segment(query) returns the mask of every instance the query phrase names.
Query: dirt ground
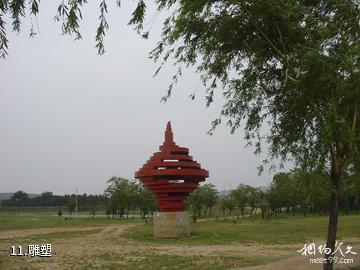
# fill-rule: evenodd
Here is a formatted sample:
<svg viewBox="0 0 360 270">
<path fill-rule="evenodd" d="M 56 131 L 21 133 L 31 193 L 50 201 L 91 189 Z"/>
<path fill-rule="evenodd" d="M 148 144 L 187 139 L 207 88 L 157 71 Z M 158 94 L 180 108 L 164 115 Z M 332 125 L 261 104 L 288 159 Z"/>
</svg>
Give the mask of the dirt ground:
<svg viewBox="0 0 360 270">
<path fill-rule="evenodd" d="M 274 262 L 263 265 L 231 269 L 243 269 L 252 270 L 259 269 L 268 270 L 272 269 L 283 270 L 289 270 L 322 269 L 322 264 L 309 263 L 310 256 L 302 256 L 296 251 L 302 247 L 297 244 L 285 245 L 276 245 L 238 244 L 186 246 L 182 245 L 162 245 L 156 244 L 135 242 L 122 237 L 123 231 L 133 226 L 138 226 L 133 224 L 122 224 L 120 225 L 111 225 L 84 227 L 34 229 L 18 230 L 0 232 L 0 253 L 3 260 L 2 264 L 8 269 L 49 269 L 53 270 L 68 269 L 83 269 L 80 265 L 81 262 L 89 263 L 93 266 L 100 263 L 96 257 L 100 254 L 120 254 L 128 256 L 132 256 L 131 260 L 141 259 L 141 255 L 149 252 L 161 255 L 198 256 L 209 260 L 214 256 L 275 256 L 284 258 Z M 52 233 L 73 232 L 79 232 L 88 231 L 93 233 L 86 234 L 76 237 L 55 238 L 48 241 L 53 246 L 52 257 L 46 258 L 32 258 L 28 256 L 10 256 L 10 246 L 23 244 L 24 246 L 31 237 Z M 354 259 L 354 264 L 341 264 L 337 263 L 335 269 L 351 269 L 347 266 L 355 267 L 360 265 L 360 254 L 345 257 Z M 360 239 L 344 239 L 344 243 L 351 243 L 353 247 L 353 251 L 360 252 Z M 318 245 L 322 242 L 318 240 Z M 94 229 L 97 229 L 94 234 Z"/>
</svg>

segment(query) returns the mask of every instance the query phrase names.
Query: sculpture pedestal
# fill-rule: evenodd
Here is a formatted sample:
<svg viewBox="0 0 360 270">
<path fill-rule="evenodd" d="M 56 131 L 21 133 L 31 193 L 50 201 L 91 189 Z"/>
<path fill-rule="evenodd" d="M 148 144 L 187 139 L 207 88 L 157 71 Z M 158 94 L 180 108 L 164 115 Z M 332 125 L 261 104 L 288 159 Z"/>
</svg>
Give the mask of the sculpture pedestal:
<svg viewBox="0 0 360 270">
<path fill-rule="evenodd" d="M 154 214 L 153 219 L 153 232 L 155 237 L 189 237 L 191 232 L 190 227 L 190 221 L 189 214 L 184 211 L 179 212 L 158 212 Z"/>
</svg>

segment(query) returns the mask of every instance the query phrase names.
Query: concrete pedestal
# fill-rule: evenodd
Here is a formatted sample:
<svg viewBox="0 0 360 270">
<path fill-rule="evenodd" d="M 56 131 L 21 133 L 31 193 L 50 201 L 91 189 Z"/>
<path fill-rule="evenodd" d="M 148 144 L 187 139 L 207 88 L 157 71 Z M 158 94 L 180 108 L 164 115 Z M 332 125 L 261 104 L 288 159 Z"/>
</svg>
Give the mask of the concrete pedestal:
<svg viewBox="0 0 360 270">
<path fill-rule="evenodd" d="M 184 211 L 179 212 L 158 212 L 154 214 L 153 218 L 154 228 L 153 226 L 154 237 L 189 237 L 191 232 L 190 227 L 190 221 L 189 214 Z"/>
</svg>

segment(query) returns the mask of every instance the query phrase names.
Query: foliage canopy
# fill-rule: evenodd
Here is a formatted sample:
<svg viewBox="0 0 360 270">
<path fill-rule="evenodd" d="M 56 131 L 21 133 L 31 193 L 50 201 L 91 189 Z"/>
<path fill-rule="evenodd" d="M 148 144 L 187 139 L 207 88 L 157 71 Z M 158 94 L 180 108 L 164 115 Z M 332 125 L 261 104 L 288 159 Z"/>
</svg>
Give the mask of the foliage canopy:
<svg viewBox="0 0 360 270">
<path fill-rule="evenodd" d="M 233 133 L 242 124 L 248 144 L 255 142 L 256 152 L 262 151 L 262 141 L 266 142 L 269 147 L 268 158 L 265 162 L 280 159 L 280 165 L 292 156 L 298 166 L 305 168 L 327 170 L 330 176 L 331 190 L 331 203 L 327 247 L 333 249 L 335 244 L 341 176 L 345 173 L 358 174 L 360 161 L 360 9 L 359 0 L 260 0 L 256 1 L 240 0 L 181 0 L 156 0 L 159 11 L 170 9 L 170 14 L 163 23 L 162 38 L 150 55 L 156 61 L 161 61 L 159 71 L 164 63 L 171 59 L 178 67 L 164 100 L 169 97 L 184 67 L 195 66 L 206 89 L 207 106 L 212 104 L 215 90 L 222 91 L 226 101 L 219 118 L 213 122 L 213 129 L 225 118 Z M 20 31 L 20 19 L 25 16 L 25 8 L 30 7 L 30 16 L 39 13 L 39 0 L 0 0 L 0 56 L 5 57 L 8 44 L 5 27 L 4 14 L 11 13 L 13 31 Z M 62 23 L 62 31 L 66 34 L 74 34 L 76 39 L 81 38 L 78 21 L 82 18 L 81 9 L 87 0 L 70 0 L 60 2 L 56 19 Z M 100 54 L 104 53 L 103 39 L 109 26 L 106 20 L 107 7 L 106 0 L 100 0 L 99 25 L 96 32 L 97 49 Z M 143 29 L 146 7 L 145 0 L 139 0 L 129 22 L 145 38 L 149 34 Z M 324 269 L 332 269 L 332 264 L 324 265 Z M 262 131 L 265 124 L 270 131 Z M 115 1 L 119 7 L 121 1 Z"/>
<path fill-rule="evenodd" d="M 347 0 L 325 1 L 261 1 L 180 1 L 176 10 L 164 23 L 162 40 L 152 52 L 152 56 L 156 61 L 161 55 L 166 62 L 172 55 L 179 66 L 179 72 L 174 78 L 175 83 L 182 66 L 195 65 L 207 89 L 208 104 L 212 103 L 214 91 L 220 83 L 226 102 L 220 115 L 228 119 L 227 124 L 235 131 L 244 119 L 245 137 L 249 142 L 256 141 L 256 152 L 261 151 L 261 138 L 270 144 L 269 153 L 271 158 L 281 158 L 284 162 L 289 154 L 301 165 L 321 168 L 331 163 L 331 158 L 335 158 L 340 170 L 359 161 L 359 136 L 360 122 L 359 118 L 360 88 L 359 58 L 360 54 L 360 11 L 358 2 Z M 176 1 L 160 1 L 159 7 L 172 6 Z M 271 131 L 262 135 L 261 128 L 266 121 Z M 221 121 L 220 117 L 212 123 L 215 128 Z M 168 90 L 171 95 L 172 84 Z"/>
<path fill-rule="evenodd" d="M 211 104 L 215 90 L 221 88 L 226 101 L 219 118 L 213 122 L 213 129 L 221 123 L 221 119 L 225 118 L 233 133 L 244 121 L 245 138 L 251 144 L 255 142 L 256 152 L 261 152 L 262 140 L 269 144 L 269 160 L 279 158 L 284 162 L 290 154 L 297 163 L 305 166 L 322 168 L 329 165 L 334 158 L 339 170 L 344 170 L 347 166 L 359 164 L 360 124 L 359 116 L 360 92 L 359 58 L 360 54 L 360 9 L 358 0 L 285 0 L 273 1 L 263 0 L 255 1 L 231 0 L 213 1 L 209 0 L 195 1 L 157 0 L 156 5 L 159 11 L 170 10 L 169 16 L 164 20 L 161 40 L 150 54 L 155 61 L 161 61 L 160 67 L 171 58 L 175 61 L 178 69 L 164 99 L 168 98 L 184 67 L 195 66 L 206 88 L 207 105 Z M 39 0 L 0 0 L 0 56 L 5 57 L 8 44 L 6 33 L 5 14 L 11 15 L 12 30 L 20 32 L 21 20 L 27 15 L 36 16 L 39 12 Z M 85 0 L 60 1 L 55 19 L 61 23 L 63 33 L 72 35 L 77 39 L 81 38 L 79 22 L 82 18 L 81 9 L 89 2 Z M 99 5 L 99 23 L 96 33 L 96 45 L 99 54 L 104 53 L 104 36 L 109 26 L 106 20 L 108 9 L 106 0 L 100 0 Z M 139 0 L 129 21 L 144 38 L 149 34 L 143 27 L 146 11 L 146 1 Z M 263 133 L 261 129 L 265 122 L 271 131 Z M 35 31 L 32 27 L 30 35 L 34 35 Z M 120 1 L 116 0 L 115 4 L 120 7 Z"/>
</svg>

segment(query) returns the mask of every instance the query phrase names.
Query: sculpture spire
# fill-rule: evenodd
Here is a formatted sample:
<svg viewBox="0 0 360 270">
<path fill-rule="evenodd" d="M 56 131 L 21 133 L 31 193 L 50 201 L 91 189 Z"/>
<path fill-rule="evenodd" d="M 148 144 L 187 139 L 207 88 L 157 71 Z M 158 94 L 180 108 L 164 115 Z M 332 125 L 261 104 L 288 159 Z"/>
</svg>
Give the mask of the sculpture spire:
<svg viewBox="0 0 360 270">
<path fill-rule="evenodd" d="M 169 120 L 167 123 L 165 134 L 165 138 L 164 145 L 174 145 L 173 134 L 171 126 L 171 122 Z"/>
<path fill-rule="evenodd" d="M 165 141 L 159 148 L 159 152 L 154 153 L 146 163 L 135 173 L 135 177 L 144 183 L 145 186 L 154 193 L 158 200 L 160 212 L 169 212 L 184 211 L 185 207 L 184 200 L 192 191 L 198 187 L 198 183 L 204 181 L 209 175 L 208 171 L 202 169 L 200 164 L 193 160 L 192 156 L 189 155 L 189 149 L 187 148 L 176 145 L 173 139 L 173 134 L 170 120 L 167 123 L 165 134 Z M 181 180 L 180 183 L 176 181 Z"/>
</svg>

